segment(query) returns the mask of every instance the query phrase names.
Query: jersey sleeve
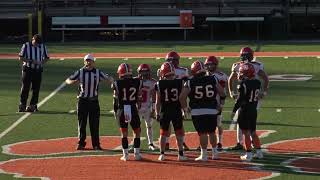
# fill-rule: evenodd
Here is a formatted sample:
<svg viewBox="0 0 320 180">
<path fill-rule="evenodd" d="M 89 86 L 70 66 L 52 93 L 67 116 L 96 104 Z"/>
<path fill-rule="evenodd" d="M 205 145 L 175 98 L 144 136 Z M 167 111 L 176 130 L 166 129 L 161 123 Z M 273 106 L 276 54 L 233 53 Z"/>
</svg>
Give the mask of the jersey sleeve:
<svg viewBox="0 0 320 180">
<path fill-rule="evenodd" d="M 100 71 L 99 74 L 99 78 L 100 80 L 104 80 L 109 79 L 109 75 L 105 73 L 102 71 Z"/>
<path fill-rule="evenodd" d="M 49 57 L 47 47 L 43 44 L 42 43 L 43 47 L 44 51 L 43 50 L 44 54 L 43 55 L 45 59 L 48 59 Z"/>
<path fill-rule="evenodd" d="M 73 74 L 70 76 L 69 77 L 70 80 L 79 80 L 80 70 L 77 71 Z"/>
<path fill-rule="evenodd" d="M 20 57 L 25 57 L 26 51 L 26 44 L 25 42 L 22 46 L 20 51 L 19 54 Z"/>
</svg>

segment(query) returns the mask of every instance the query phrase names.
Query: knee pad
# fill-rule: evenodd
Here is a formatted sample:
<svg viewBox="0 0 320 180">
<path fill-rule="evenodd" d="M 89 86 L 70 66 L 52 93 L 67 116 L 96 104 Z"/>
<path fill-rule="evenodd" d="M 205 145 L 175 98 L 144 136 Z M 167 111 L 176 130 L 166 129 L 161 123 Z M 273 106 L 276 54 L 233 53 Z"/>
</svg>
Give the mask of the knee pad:
<svg viewBox="0 0 320 180">
<path fill-rule="evenodd" d="M 120 128 L 120 130 L 123 134 L 124 133 L 128 132 L 128 129 L 126 128 Z"/>
<path fill-rule="evenodd" d="M 134 131 L 135 134 L 140 134 L 141 130 L 141 128 L 136 128 L 132 130 Z"/>
<path fill-rule="evenodd" d="M 168 137 L 168 133 L 169 135 L 168 131 L 161 129 L 160 130 L 160 134 L 161 136 L 165 136 Z"/>
<path fill-rule="evenodd" d="M 183 129 L 179 129 L 175 130 L 176 137 L 177 136 L 184 136 L 185 134 Z"/>
</svg>

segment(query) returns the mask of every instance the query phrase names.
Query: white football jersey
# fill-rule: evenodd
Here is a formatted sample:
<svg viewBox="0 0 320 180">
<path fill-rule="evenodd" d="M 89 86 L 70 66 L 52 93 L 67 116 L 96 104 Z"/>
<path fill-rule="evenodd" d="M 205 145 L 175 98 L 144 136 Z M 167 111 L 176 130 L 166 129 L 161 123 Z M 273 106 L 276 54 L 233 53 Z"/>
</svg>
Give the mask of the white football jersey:
<svg viewBox="0 0 320 180">
<path fill-rule="evenodd" d="M 258 73 L 260 70 L 264 70 L 264 67 L 262 63 L 258 61 L 254 60 L 256 61 L 252 61 L 250 62 L 254 67 L 255 71 L 255 75 L 257 79 L 258 77 Z M 244 63 L 241 61 L 239 62 L 237 62 L 232 65 L 232 67 L 231 71 L 236 73 L 239 74 L 239 71 L 241 63 Z"/>
<path fill-rule="evenodd" d="M 181 67 L 177 67 L 176 69 L 175 67 L 175 71 L 176 77 L 177 79 L 181 79 L 187 77 L 189 77 L 189 73 L 187 68 Z M 157 75 L 160 79 L 160 69 L 158 69 L 157 71 Z"/>
<path fill-rule="evenodd" d="M 216 71 L 213 75 L 215 76 L 220 86 L 224 89 L 225 93 L 227 92 L 226 88 L 228 80 L 228 77 L 224 72 L 220 71 Z"/>
<path fill-rule="evenodd" d="M 141 108 L 139 109 L 143 109 L 146 110 L 151 108 L 152 104 L 152 98 L 153 94 L 152 93 L 154 90 L 154 88 L 156 81 L 155 79 L 149 79 L 145 80 L 142 80 L 143 84 L 141 91 L 142 93 Z"/>
</svg>

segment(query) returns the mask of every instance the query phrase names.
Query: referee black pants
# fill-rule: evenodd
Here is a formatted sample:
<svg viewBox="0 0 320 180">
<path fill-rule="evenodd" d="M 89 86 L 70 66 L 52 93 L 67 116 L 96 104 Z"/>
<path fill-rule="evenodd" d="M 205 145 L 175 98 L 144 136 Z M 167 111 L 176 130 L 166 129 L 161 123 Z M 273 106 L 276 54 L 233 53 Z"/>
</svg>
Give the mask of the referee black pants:
<svg viewBox="0 0 320 180">
<path fill-rule="evenodd" d="M 34 69 L 26 67 L 23 67 L 22 74 L 21 82 L 22 84 L 20 94 L 20 105 L 26 106 L 29 93 L 30 89 L 31 86 L 32 90 L 32 97 L 30 103 L 30 105 L 36 105 L 38 102 L 40 88 L 41 84 L 42 76 L 42 69 Z"/>
<path fill-rule="evenodd" d="M 92 141 L 92 145 L 93 147 L 98 146 L 100 145 L 99 136 L 99 128 L 100 110 L 99 101 L 97 100 L 90 100 L 82 98 L 79 98 L 77 107 L 78 121 L 79 140 L 78 144 L 84 146 L 85 146 L 86 132 L 86 127 L 88 116 L 89 118 L 89 124 Z"/>
</svg>

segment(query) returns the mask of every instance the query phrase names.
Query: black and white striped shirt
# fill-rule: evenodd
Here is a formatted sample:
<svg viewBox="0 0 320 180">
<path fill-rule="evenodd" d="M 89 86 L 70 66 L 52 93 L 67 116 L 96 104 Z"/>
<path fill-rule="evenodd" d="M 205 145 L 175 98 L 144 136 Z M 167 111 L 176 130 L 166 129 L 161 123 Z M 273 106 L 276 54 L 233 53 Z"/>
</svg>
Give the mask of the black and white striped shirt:
<svg viewBox="0 0 320 180">
<path fill-rule="evenodd" d="M 19 54 L 20 57 L 23 57 L 31 61 L 29 62 L 23 62 L 23 66 L 25 66 L 34 69 L 41 69 L 43 65 L 43 60 L 49 58 L 46 46 L 43 44 L 42 43 L 37 45 L 38 46 L 33 46 L 31 42 L 27 42 L 25 43 L 24 43 Z M 40 64 L 34 64 L 33 65 L 32 60 L 34 60 L 38 62 Z"/>
<path fill-rule="evenodd" d="M 98 95 L 98 89 L 100 81 L 105 80 L 109 78 L 109 75 L 105 73 L 98 69 L 94 68 L 92 70 L 88 70 L 84 68 L 81 68 L 81 69 L 77 71 L 72 75 L 68 78 L 71 80 L 78 80 L 79 82 L 79 93 L 77 97 L 80 98 L 96 98 Z"/>
</svg>

